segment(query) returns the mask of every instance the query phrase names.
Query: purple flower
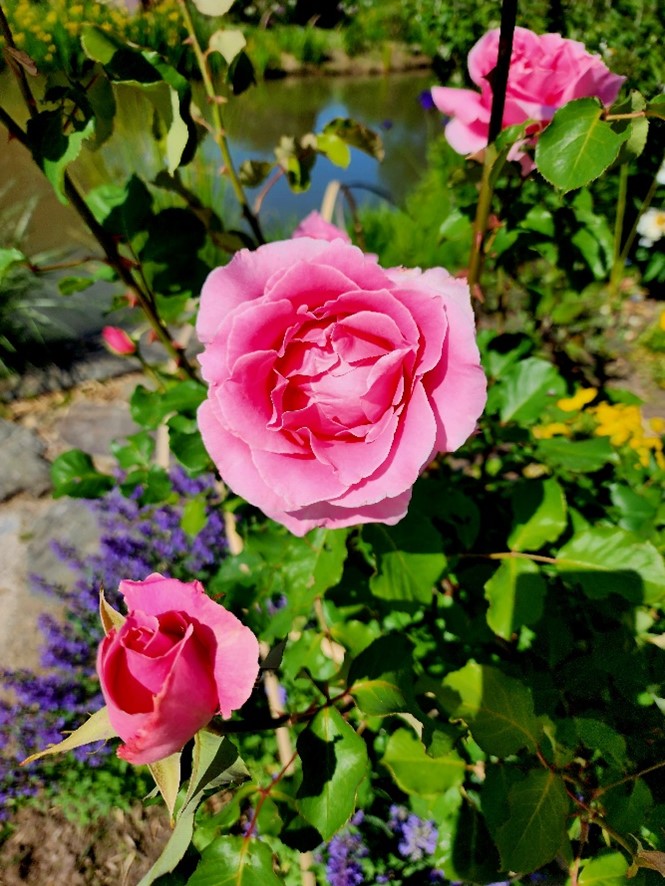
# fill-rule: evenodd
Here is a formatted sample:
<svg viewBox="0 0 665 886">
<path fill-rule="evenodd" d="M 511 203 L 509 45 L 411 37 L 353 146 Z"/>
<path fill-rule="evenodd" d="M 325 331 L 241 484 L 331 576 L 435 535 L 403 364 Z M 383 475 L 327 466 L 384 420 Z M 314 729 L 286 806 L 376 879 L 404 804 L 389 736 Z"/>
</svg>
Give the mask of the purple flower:
<svg viewBox="0 0 665 886">
<path fill-rule="evenodd" d="M 364 844 L 361 836 L 358 832 L 347 829 L 334 837 L 328 845 L 328 859 L 326 867 L 326 873 L 330 886 L 359 886 L 365 882 L 363 869 L 358 860 L 368 855 L 368 849 Z"/>
<path fill-rule="evenodd" d="M 398 850 L 402 857 L 412 862 L 420 861 L 424 858 L 433 854 L 436 848 L 438 837 L 438 831 L 433 821 L 420 819 L 415 813 L 410 813 L 404 807 L 392 805 L 390 809 L 389 827 L 393 830 L 398 838 Z"/>
</svg>

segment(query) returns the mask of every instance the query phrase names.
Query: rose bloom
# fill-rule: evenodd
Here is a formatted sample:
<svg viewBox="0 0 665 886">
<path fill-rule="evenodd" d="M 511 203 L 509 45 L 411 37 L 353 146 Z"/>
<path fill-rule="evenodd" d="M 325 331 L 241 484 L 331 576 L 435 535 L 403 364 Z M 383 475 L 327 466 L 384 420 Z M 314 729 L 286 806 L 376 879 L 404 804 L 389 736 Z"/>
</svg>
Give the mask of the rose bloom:
<svg viewBox="0 0 665 886">
<path fill-rule="evenodd" d="M 527 29 L 516 26 L 514 36 L 502 128 L 532 120 L 543 126 L 551 120 L 556 110 L 572 100 L 584 97 L 598 97 L 606 106 L 613 103 L 625 78 L 612 73 L 598 57 L 587 52 L 582 43 L 553 34 L 538 35 Z M 468 57 L 468 68 L 471 79 L 482 91 L 444 87 L 432 87 L 432 98 L 437 108 L 452 119 L 445 128 L 446 139 L 458 153 L 465 154 L 478 151 L 487 146 L 493 92 L 488 77 L 496 66 L 498 56 L 499 30 L 495 29 L 484 35 L 471 50 Z"/>
<path fill-rule="evenodd" d="M 427 270 L 382 269 L 375 260 L 347 242 L 297 238 L 238 252 L 227 266 L 212 271 L 204 285 L 196 330 L 205 347 L 200 360 L 209 395 L 198 411 L 198 420 L 204 443 L 229 487 L 299 536 L 316 527 L 342 527 L 369 522 L 396 523 L 405 516 L 415 479 L 437 453 L 455 450 L 471 435 L 485 403 L 486 385 L 478 354 L 468 286 L 442 269 Z"/>
<path fill-rule="evenodd" d="M 122 581 L 118 590 L 124 595 L 129 612 L 121 627 L 112 629 L 103 640 L 98 651 L 97 668 L 111 724 L 125 744 L 118 749 L 118 756 L 134 764 L 153 763 L 176 752 L 217 713 L 227 718 L 249 698 L 258 672 L 258 642 L 254 634 L 231 613 L 208 597 L 198 581 L 186 583 L 154 573 L 144 581 Z"/>
<path fill-rule="evenodd" d="M 346 231 L 341 229 L 332 223 L 325 220 L 318 211 L 313 211 L 301 221 L 292 234 L 292 238 L 310 237 L 323 240 L 330 241 L 340 238 L 350 243 L 351 239 Z"/>
</svg>

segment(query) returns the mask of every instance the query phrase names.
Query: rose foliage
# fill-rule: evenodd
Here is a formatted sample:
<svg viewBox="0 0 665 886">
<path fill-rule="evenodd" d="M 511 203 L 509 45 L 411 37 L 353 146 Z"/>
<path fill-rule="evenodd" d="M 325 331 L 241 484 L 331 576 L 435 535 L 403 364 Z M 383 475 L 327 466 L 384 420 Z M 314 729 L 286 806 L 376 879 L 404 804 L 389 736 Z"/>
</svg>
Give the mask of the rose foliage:
<svg viewBox="0 0 665 886">
<path fill-rule="evenodd" d="M 140 885 L 171 882 L 196 886 L 323 883 L 530 883 L 637 883 L 665 871 L 662 712 L 665 708 L 664 607 L 665 600 L 664 421 L 644 413 L 636 395 L 606 384 L 612 337 L 623 322 L 625 293 L 643 294 L 647 278 L 638 278 L 649 201 L 661 207 L 663 99 L 637 93 L 615 104 L 622 79 L 576 41 L 516 28 L 501 136 L 487 146 L 498 33 L 485 34 L 467 59 L 475 91 L 435 86 L 432 95 L 449 120 L 445 138 L 435 138 L 421 185 L 401 209 L 360 207 L 352 196 L 353 236 L 331 223 L 333 208 L 306 216 L 291 239 L 268 242 L 260 207 L 273 184 L 306 191 L 315 162 L 349 165 L 353 149 L 382 158 L 381 139 L 360 122 L 337 118 L 316 131 L 280 139 L 271 157 L 233 164 L 224 124 L 228 103 L 252 84 L 251 42 L 223 18 L 234 14 L 228 0 L 185 0 L 173 7 L 189 37 L 170 61 L 93 26 L 82 28 L 83 65 L 47 83 L 16 121 L 3 106 L 1 120 L 30 153 L 62 201 L 82 210 L 99 254 L 62 289 L 83 292 L 94 277 L 118 285 L 114 306 L 141 316 L 130 335 L 110 326 L 103 337 L 118 353 L 136 352 L 148 378 L 131 395 L 130 410 L 140 430 L 112 446 L 118 469 L 105 473 L 80 449 L 59 455 L 52 468 L 54 494 L 128 502 L 134 532 L 115 535 L 110 589 L 120 584 L 126 615 L 100 597 L 103 630 L 95 675 L 90 660 L 90 593 L 107 573 L 91 567 L 85 619 L 73 604 L 50 665 L 76 660 L 84 694 L 54 674 L 31 692 L 29 675 L 21 674 L 23 709 L 51 704 L 50 731 L 79 727 L 25 762 L 120 736 L 118 768 L 146 763 L 174 821 L 171 839 Z M 76 157 L 101 169 L 118 139 L 134 139 L 123 172 L 89 191 L 67 169 Z M 131 90 L 140 92 L 150 152 L 115 114 Z M 535 137 L 536 174 L 523 177 L 507 162 Z M 242 210 L 235 216 L 211 197 L 220 168 Z M 1 268 L 47 271 L 17 249 L 0 250 Z M 86 710 L 100 683 L 106 704 L 78 727 L 62 710 Z M 191 162 L 207 129 L 215 136 L 198 155 L 210 174 L 205 188 Z M 183 72 L 190 63 L 203 67 L 196 103 Z M 10 45 L 7 56 L 28 72 L 31 61 Z M 178 461 L 192 485 L 174 482 L 171 459 Z M 484 149 L 483 168 L 459 155 Z M 203 350 L 187 347 L 194 326 Z M 351 184 L 329 191 L 346 200 Z M 149 559 L 137 539 L 152 540 Z"/>
</svg>

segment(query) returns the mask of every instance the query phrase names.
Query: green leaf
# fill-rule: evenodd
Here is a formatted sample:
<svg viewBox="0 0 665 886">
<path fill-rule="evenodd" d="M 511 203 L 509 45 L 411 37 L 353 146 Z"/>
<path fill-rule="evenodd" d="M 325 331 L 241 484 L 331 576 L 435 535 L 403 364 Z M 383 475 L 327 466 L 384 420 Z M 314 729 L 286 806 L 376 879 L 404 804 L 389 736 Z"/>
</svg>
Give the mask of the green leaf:
<svg viewBox="0 0 665 886">
<path fill-rule="evenodd" d="M 627 878 L 628 863 L 622 853 L 615 851 L 594 858 L 587 863 L 580 873 L 578 880 L 579 886 L 625 886 Z"/>
<path fill-rule="evenodd" d="M 192 0 L 192 1 L 199 12 L 207 16 L 220 17 L 226 14 L 230 9 L 233 4 L 234 0 Z"/>
<path fill-rule="evenodd" d="M 549 770 L 537 769 L 529 772 L 525 779 L 512 786 L 509 795 L 509 813 L 504 823 L 497 831 L 495 835 L 503 869 L 523 873 L 529 873 L 546 864 L 555 857 L 565 836 L 569 801 L 563 781 L 559 776 Z"/>
<path fill-rule="evenodd" d="M 206 525 L 207 521 L 205 493 L 193 497 L 187 500 L 183 509 L 181 520 L 181 528 L 189 535 L 193 537 L 199 534 Z"/>
<path fill-rule="evenodd" d="M 370 579 L 370 591 L 381 599 L 413 602 L 426 604 L 431 601 L 434 588 L 446 565 L 446 559 L 443 553 L 441 537 L 430 522 L 415 512 L 411 510 L 406 518 L 394 527 L 374 524 L 363 527 L 363 539 L 371 545 L 376 561 L 376 572 Z"/>
<path fill-rule="evenodd" d="M 608 724 L 592 718 L 585 718 L 575 717 L 574 722 L 577 733 L 580 739 L 586 747 L 601 754 L 606 761 L 619 768 L 624 767 L 626 762 L 626 740 Z"/>
<path fill-rule="evenodd" d="M 278 886 L 284 881 L 276 875 L 273 868 L 273 855 L 269 846 L 255 838 L 245 838 L 238 836 L 222 836 L 213 841 L 205 850 L 195 872 L 187 882 L 187 886 Z"/>
<path fill-rule="evenodd" d="M 28 120 L 27 127 L 28 142 L 34 159 L 53 187 L 59 201 L 64 204 L 68 203 L 64 187 L 65 172 L 68 165 L 78 157 L 85 140 L 94 134 L 95 118 L 90 118 L 83 128 L 66 133 L 63 131 L 64 122 L 61 110 L 41 112 Z"/>
<path fill-rule="evenodd" d="M 514 421 L 525 424 L 531 424 L 540 419 L 544 408 L 564 395 L 565 391 L 565 382 L 554 365 L 536 357 L 523 359 L 505 373 L 496 387 L 500 410 L 500 417 L 503 422 Z"/>
<path fill-rule="evenodd" d="M 0 248 L 0 281 L 2 281 L 9 269 L 16 263 L 23 263 L 27 261 L 26 255 L 16 248 Z"/>
<path fill-rule="evenodd" d="M 310 187 L 310 174 L 316 158 L 316 137 L 310 133 L 297 140 L 292 137 L 282 136 L 274 151 L 278 163 L 285 173 L 290 187 L 295 192 L 304 192 Z"/>
<path fill-rule="evenodd" d="M 432 795 L 441 793 L 452 787 L 458 787 L 463 783 L 466 772 L 466 763 L 452 747 L 452 739 L 448 738 L 448 747 L 446 751 L 440 746 L 436 757 L 428 756 L 422 743 L 410 729 L 398 729 L 390 736 L 382 762 L 388 769 L 398 787 L 406 793 L 420 795 Z M 444 732 L 436 735 L 445 736 Z"/>
<path fill-rule="evenodd" d="M 246 538 L 244 574 L 257 585 L 263 594 L 280 594 L 286 597 L 287 603 L 271 620 L 262 637 L 267 643 L 287 635 L 292 628 L 294 619 L 304 615 L 310 616 L 314 599 L 339 582 L 347 555 L 346 542 L 348 530 L 344 529 L 335 530 L 317 529 L 298 539 L 272 524 L 264 524 Z M 238 583 L 235 576 L 232 580 L 232 586 Z M 224 587 L 225 591 L 233 589 Z"/>
<path fill-rule="evenodd" d="M 638 492 L 628 485 L 621 483 L 614 483 L 609 486 L 612 503 L 620 513 L 619 525 L 626 530 L 637 533 L 645 530 L 647 534 L 653 530 L 655 520 L 661 501 L 660 489 L 647 488 Z"/>
<path fill-rule="evenodd" d="M 55 499 L 66 495 L 75 498 L 98 498 L 114 486 L 114 481 L 112 477 L 97 470 L 94 465 L 91 457 L 79 449 L 72 449 L 58 456 L 51 465 L 51 478 L 53 485 L 53 495 Z"/>
<path fill-rule="evenodd" d="M 347 168 L 351 160 L 350 150 L 346 143 L 337 135 L 323 133 L 317 136 L 317 150 L 323 154 L 335 165 L 343 168 Z"/>
<path fill-rule="evenodd" d="M 205 447 L 195 419 L 179 414 L 170 418 L 167 423 L 169 430 L 169 444 L 171 450 L 180 463 L 184 465 L 193 475 L 211 469 L 211 460 Z"/>
<path fill-rule="evenodd" d="M 82 277 L 68 276 L 61 278 L 58 282 L 58 289 L 63 296 L 68 296 L 78 292 L 84 291 L 93 285 L 95 279 L 88 277 Z"/>
<path fill-rule="evenodd" d="M 156 51 L 133 49 L 114 36 L 97 27 L 88 25 L 83 27 L 81 33 L 81 44 L 86 55 L 93 60 L 102 64 L 111 80 L 140 87 L 163 120 L 167 129 L 166 144 L 167 167 L 171 174 L 179 166 L 189 162 L 196 148 L 197 132 L 190 113 L 191 97 L 191 87 L 188 81 L 166 62 Z"/>
<path fill-rule="evenodd" d="M 297 741 L 297 749 L 302 763 L 303 779 L 297 795 L 299 813 L 318 830 L 324 840 L 329 840 L 349 819 L 355 808 L 356 794 L 361 781 L 368 775 L 369 762 L 365 742 L 342 717 L 335 707 L 327 707 L 317 713 L 310 723 L 300 734 Z"/>
<path fill-rule="evenodd" d="M 385 153 L 381 137 L 376 133 L 364 125 L 354 120 L 346 118 L 335 118 L 323 127 L 322 134 L 336 136 L 348 145 L 358 149 L 380 161 L 384 159 Z"/>
<path fill-rule="evenodd" d="M 590 599 L 602 599 L 613 593 L 619 594 L 632 602 L 652 604 L 662 600 L 665 595 L 665 563 L 662 556 L 650 542 L 637 540 L 630 532 L 618 527 L 606 526 L 596 526 L 577 533 L 556 555 L 556 566 L 563 578 L 580 586 Z"/>
<path fill-rule="evenodd" d="M 539 137 L 536 148 L 535 159 L 538 170 L 550 183 L 564 191 L 569 191 L 588 184 L 604 172 L 616 159 L 622 144 L 628 139 L 629 130 L 618 131 L 609 123 L 601 119 L 604 110 L 599 100 L 594 98 L 582 98 L 570 102 L 556 112 L 552 120 Z"/>
<path fill-rule="evenodd" d="M 660 94 L 646 104 L 646 109 L 651 116 L 655 116 L 661 119 L 665 119 L 665 95 Z"/>
<path fill-rule="evenodd" d="M 592 473 L 599 470 L 608 463 L 618 459 L 608 437 L 599 437 L 589 440 L 573 441 L 560 437 L 538 441 L 537 452 L 538 456 L 544 463 L 577 473 Z"/>
<path fill-rule="evenodd" d="M 238 54 L 243 50 L 246 45 L 246 40 L 242 32 L 237 30 L 218 30 L 211 35 L 209 42 L 209 52 L 219 52 L 223 57 L 229 66 Z"/>
<path fill-rule="evenodd" d="M 50 745 L 45 749 L 31 755 L 22 761 L 21 765 L 26 765 L 44 757 L 73 750 L 87 744 L 115 737 L 117 734 L 111 725 L 108 715 L 108 710 L 105 706 L 92 715 L 80 726 L 59 743 Z"/>
<path fill-rule="evenodd" d="M 198 804 L 197 798 L 201 799 L 203 792 L 232 784 L 240 784 L 249 777 L 249 773 L 234 744 L 227 738 L 203 729 L 196 732 L 192 762 L 192 770 L 185 800 L 180 814 L 184 813 L 186 807 L 194 803 Z"/>
<path fill-rule="evenodd" d="M 349 671 L 348 684 L 352 695 L 361 711 L 369 715 L 384 715 L 409 711 L 413 705 L 412 675 L 413 671 L 411 645 L 404 635 L 391 634 L 377 638 L 354 660 Z"/>
<path fill-rule="evenodd" d="M 563 490 L 555 479 L 551 478 L 546 480 L 533 480 L 528 483 L 516 486 L 512 497 L 513 515 L 513 527 L 508 539 L 510 549 L 516 551 L 536 551 L 546 543 L 555 541 L 562 534 L 567 524 L 566 502 Z"/>
<path fill-rule="evenodd" d="M 130 410 L 133 420 L 138 424 L 154 430 L 168 414 L 189 414 L 193 416 L 196 410 L 206 397 L 206 389 L 200 384 L 192 379 L 171 385 L 165 392 L 159 391 L 151 391 L 140 385 L 133 392 L 130 402 Z"/>
<path fill-rule="evenodd" d="M 486 752 L 501 757 L 512 755 L 524 747 L 534 751 L 542 731 L 535 714 L 530 690 L 523 684 L 492 667 L 469 662 L 465 667 L 446 676 L 444 685 L 458 694 L 460 700 L 450 712 L 452 716 L 466 721 L 477 744 Z"/>
<path fill-rule="evenodd" d="M 653 804 L 653 796 L 645 781 L 637 779 L 634 784 L 630 784 L 619 786 L 607 792 L 603 799 L 604 817 L 608 824 L 616 831 L 620 833 L 638 833 L 645 822 Z"/>
<path fill-rule="evenodd" d="M 178 752 L 156 762 L 149 764 L 149 769 L 159 791 L 166 805 L 172 820 L 174 811 L 180 783 L 180 767 L 181 753 Z"/>
<path fill-rule="evenodd" d="M 248 777 L 247 770 L 235 747 L 227 738 L 211 733 L 206 730 L 201 730 L 196 734 L 192 764 L 192 770 L 185 799 L 176 817 L 176 823 L 172 833 L 160 856 L 141 880 L 138 886 L 150 886 L 159 878 L 173 871 L 185 854 L 191 842 L 194 831 L 194 818 L 196 810 L 204 798 L 207 792 L 219 787 L 238 784 Z"/>
<path fill-rule="evenodd" d="M 252 188 L 256 187 L 262 183 L 268 176 L 274 167 L 274 163 L 266 161 L 259 161 L 246 159 L 240 164 L 239 171 L 239 178 L 243 185 Z"/>
<path fill-rule="evenodd" d="M 145 230 L 152 217 L 152 197 L 145 183 L 136 175 L 132 175 L 124 185 L 109 183 L 101 185 L 88 193 L 87 202 L 95 217 L 107 231 L 130 238 Z"/>
<path fill-rule="evenodd" d="M 546 585 L 537 564 L 527 559 L 517 558 L 507 558 L 502 560 L 498 569 L 485 584 L 485 596 L 489 603 L 489 608 L 486 616 L 488 625 L 493 632 L 509 642 L 515 633 L 524 625 L 532 625 L 539 621 L 542 616 L 546 591 Z"/>
</svg>

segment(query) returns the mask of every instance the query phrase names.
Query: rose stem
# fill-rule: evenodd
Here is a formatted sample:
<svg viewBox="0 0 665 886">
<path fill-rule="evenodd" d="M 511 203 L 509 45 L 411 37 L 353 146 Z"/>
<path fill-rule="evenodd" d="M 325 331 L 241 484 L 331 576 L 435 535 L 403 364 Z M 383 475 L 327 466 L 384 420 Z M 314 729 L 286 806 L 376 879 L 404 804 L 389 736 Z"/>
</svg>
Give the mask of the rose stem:
<svg viewBox="0 0 665 886">
<path fill-rule="evenodd" d="M 493 96 L 488 134 L 488 146 L 485 150 L 482 178 L 473 230 L 473 234 L 467 281 L 473 294 L 482 299 L 479 283 L 482 261 L 482 248 L 487 226 L 493 196 L 492 171 L 498 155 L 491 147 L 501 130 L 512 51 L 513 39 L 517 13 L 517 0 L 503 0 L 502 5 L 499 44 L 497 63 L 491 74 L 492 78 L 491 83 Z"/>
<path fill-rule="evenodd" d="M 235 195 L 241 208 L 243 215 L 250 226 L 258 244 L 264 244 L 265 240 L 258 219 L 251 209 L 242 185 L 235 169 L 229 148 L 223 123 L 220 97 L 216 94 L 206 54 L 202 50 L 197 37 L 194 23 L 187 0 L 179 0 L 186 26 L 190 36 L 190 40 L 202 78 L 208 101 L 210 105 L 214 123 L 214 129 L 213 136 L 222 156 L 225 171 L 229 178 Z"/>
</svg>

